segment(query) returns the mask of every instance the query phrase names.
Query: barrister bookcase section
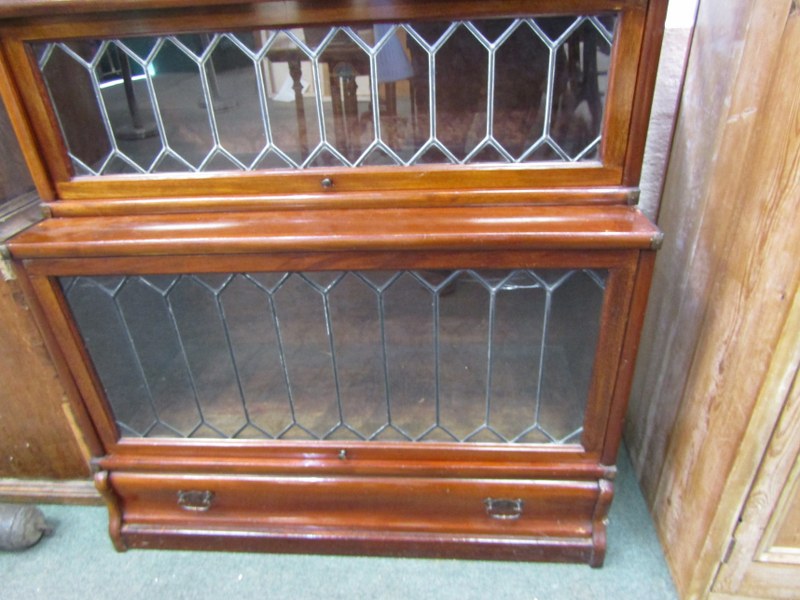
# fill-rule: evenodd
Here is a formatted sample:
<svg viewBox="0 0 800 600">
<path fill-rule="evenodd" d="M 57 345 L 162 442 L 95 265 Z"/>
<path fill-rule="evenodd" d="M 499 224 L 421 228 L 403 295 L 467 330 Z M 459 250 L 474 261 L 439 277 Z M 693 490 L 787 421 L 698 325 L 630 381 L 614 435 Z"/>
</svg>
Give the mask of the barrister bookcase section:
<svg viewBox="0 0 800 600">
<path fill-rule="evenodd" d="M 97 3 L 9 1 L 1 12 L 3 94 L 48 218 L 10 241 L 8 249 L 66 382 L 110 512 L 110 532 L 116 548 L 183 548 L 581 561 L 601 566 L 620 432 L 659 233 L 634 206 L 665 5 L 663 1 L 533 0 L 488 5 L 470 0 L 421 2 L 250 2 L 155 0 Z"/>
</svg>

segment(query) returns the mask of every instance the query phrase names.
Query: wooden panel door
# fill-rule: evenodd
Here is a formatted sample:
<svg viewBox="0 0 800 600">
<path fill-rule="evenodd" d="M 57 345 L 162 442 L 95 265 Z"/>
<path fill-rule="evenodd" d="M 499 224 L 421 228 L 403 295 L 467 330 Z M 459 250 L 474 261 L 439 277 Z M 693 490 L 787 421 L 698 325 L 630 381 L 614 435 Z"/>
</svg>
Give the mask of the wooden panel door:
<svg viewBox="0 0 800 600">
<path fill-rule="evenodd" d="M 800 369 L 800 297 L 796 297 L 792 316 L 787 324 L 786 336 L 776 351 L 776 357 L 782 368 L 773 369 L 770 381 L 778 392 L 788 388 L 785 404 L 763 459 L 758 476 L 746 502 L 741 521 L 733 536 L 730 556 L 722 565 L 713 588 L 714 593 L 751 597 L 788 598 L 800 598 Z"/>
<path fill-rule="evenodd" d="M 750 425 L 751 434 L 742 446 L 746 454 L 756 454 L 753 450 L 767 446 L 763 454 L 752 457 L 751 461 L 761 459 L 761 463 L 744 505 L 740 521 L 731 538 L 729 554 L 721 564 L 711 596 L 794 598 L 800 597 L 800 293 L 796 293 L 779 342 L 776 346 L 769 371 Z M 769 433 L 771 428 L 768 444 L 758 445 L 761 430 Z"/>
</svg>

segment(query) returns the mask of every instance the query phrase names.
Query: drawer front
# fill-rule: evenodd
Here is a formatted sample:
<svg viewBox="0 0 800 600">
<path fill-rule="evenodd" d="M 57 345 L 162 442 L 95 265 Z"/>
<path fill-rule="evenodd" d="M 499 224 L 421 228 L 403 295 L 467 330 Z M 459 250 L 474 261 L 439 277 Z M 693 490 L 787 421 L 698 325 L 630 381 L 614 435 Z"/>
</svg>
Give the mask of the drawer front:
<svg viewBox="0 0 800 600">
<path fill-rule="evenodd" d="M 117 472 L 110 475 L 111 484 L 122 506 L 122 528 L 152 527 L 270 532 L 283 531 L 325 531 L 432 533 L 459 535 L 488 535 L 561 538 L 586 538 L 592 536 L 592 521 L 599 495 L 598 483 L 533 480 L 516 481 L 371 477 L 327 477 L 198 476 Z"/>
</svg>

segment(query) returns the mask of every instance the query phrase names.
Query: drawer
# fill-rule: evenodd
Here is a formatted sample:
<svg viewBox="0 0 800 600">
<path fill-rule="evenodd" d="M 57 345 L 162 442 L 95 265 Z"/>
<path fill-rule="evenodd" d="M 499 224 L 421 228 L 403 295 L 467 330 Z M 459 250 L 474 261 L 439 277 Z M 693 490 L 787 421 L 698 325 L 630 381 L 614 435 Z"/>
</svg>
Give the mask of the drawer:
<svg viewBox="0 0 800 600">
<path fill-rule="evenodd" d="M 600 495 L 598 482 L 531 480 L 486 480 L 385 477 L 308 477 L 171 475 L 118 472 L 110 474 L 110 482 L 121 509 L 121 539 L 126 547 L 177 547 L 317 552 L 494 557 L 498 550 L 504 559 L 547 544 L 591 553 L 595 516 Z"/>
</svg>

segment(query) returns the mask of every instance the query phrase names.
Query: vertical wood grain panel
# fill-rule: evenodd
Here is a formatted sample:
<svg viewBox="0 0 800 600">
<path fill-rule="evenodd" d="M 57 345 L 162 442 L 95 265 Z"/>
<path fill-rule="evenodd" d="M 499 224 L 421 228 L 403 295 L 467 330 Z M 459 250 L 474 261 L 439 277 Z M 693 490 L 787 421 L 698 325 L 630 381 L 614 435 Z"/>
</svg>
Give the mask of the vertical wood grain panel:
<svg viewBox="0 0 800 600">
<path fill-rule="evenodd" d="M 652 503 L 658 482 L 672 426 L 680 406 L 683 389 L 702 320 L 708 301 L 714 259 L 709 250 L 709 239 L 726 227 L 726 220 L 714 222 L 712 198 L 717 198 L 721 209 L 726 203 L 714 190 L 722 184 L 723 174 L 737 172 L 740 154 L 718 152 L 724 141 L 744 147 L 753 127 L 752 120 L 727 123 L 728 105 L 734 96 L 738 70 L 743 58 L 742 48 L 750 15 L 750 0 L 736 0 L 726 3 L 716 0 L 704 0 L 700 5 L 661 204 L 659 224 L 665 233 L 665 242 L 658 255 L 629 408 L 626 441 L 645 496 Z M 753 81 L 753 90 L 763 90 L 760 77 Z M 730 209 L 727 224 L 735 214 Z"/>
<path fill-rule="evenodd" d="M 69 479 L 89 477 L 89 470 L 62 410 L 62 403 L 66 402 L 65 393 L 49 357 L 20 290 L 13 281 L 0 282 L 0 386 L 0 477 Z"/>
<path fill-rule="evenodd" d="M 713 522 L 800 277 L 797 255 L 800 239 L 796 218 L 800 204 L 800 132 L 796 121 L 798 73 L 788 73 L 787 55 L 781 38 L 793 3 L 789 0 L 761 3 L 702 0 L 688 66 L 682 104 L 659 222 L 668 239 L 659 257 L 633 397 L 628 442 L 680 593 L 689 596 L 704 593 L 721 557 L 724 541 L 711 527 Z"/>
</svg>

